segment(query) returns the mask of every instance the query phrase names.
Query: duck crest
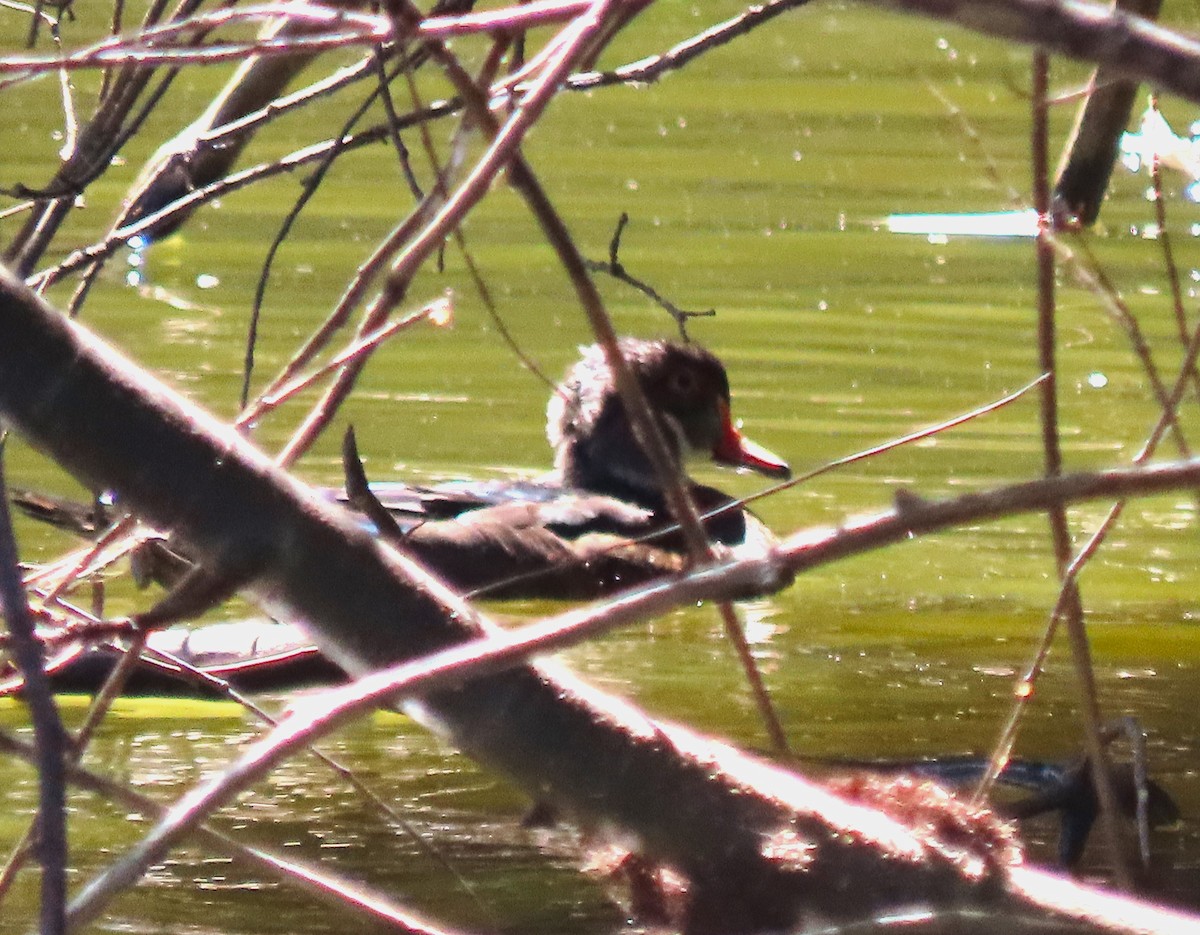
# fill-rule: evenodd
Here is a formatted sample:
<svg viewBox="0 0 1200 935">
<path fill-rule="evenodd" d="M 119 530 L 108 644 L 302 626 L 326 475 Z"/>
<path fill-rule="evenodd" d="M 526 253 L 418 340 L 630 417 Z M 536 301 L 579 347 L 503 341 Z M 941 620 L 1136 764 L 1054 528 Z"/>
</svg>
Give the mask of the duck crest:
<svg viewBox="0 0 1200 935">
<path fill-rule="evenodd" d="M 562 459 L 565 449 L 594 426 L 605 401 L 604 393 L 596 392 L 611 383 L 611 372 L 602 348 L 598 345 L 585 346 L 580 345 L 580 358 L 570 369 L 551 395 L 547 406 L 546 421 L 546 433 L 550 445 L 556 453 L 556 468 L 562 468 L 557 462 Z M 620 344 L 624 353 L 629 343 L 627 339 L 621 339 Z"/>
</svg>

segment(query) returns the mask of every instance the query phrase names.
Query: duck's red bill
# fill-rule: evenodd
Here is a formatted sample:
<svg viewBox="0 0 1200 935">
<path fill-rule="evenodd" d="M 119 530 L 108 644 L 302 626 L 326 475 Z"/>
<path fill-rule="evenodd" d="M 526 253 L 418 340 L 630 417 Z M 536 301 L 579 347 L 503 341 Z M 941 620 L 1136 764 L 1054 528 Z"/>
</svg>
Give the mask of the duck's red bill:
<svg viewBox="0 0 1200 935">
<path fill-rule="evenodd" d="M 723 427 L 722 435 L 713 451 L 713 459 L 718 463 L 753 470 L 768 476 L 784 479 L 791 477 L 790 466 L 775 454 L 747 438 L 733 425 L 727 408 L 722 405 Z"/>
</svg>

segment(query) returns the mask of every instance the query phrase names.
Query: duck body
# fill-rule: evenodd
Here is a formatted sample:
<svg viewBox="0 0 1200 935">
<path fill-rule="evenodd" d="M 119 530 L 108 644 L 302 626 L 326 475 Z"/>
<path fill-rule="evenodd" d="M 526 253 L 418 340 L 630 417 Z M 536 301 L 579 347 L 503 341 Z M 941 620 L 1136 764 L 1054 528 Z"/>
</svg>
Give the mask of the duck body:
<svg viewBox="0 0 1200 935">
<path fill-rule="evenodd" d="M 602 349 L 587 347 L 551 397 L 547 410 L 547 437 L 554 452 L 554 471 L 539 479 L 512 481 L 457 481 L 431 486 L 370 483 L 370 493 L 400 531 L 401 543 L 457 587 L 478 595 L 504 597 L 588 598 L 685 568 L 685 543 L 667 506 L 662 484 L 637 439 Z M 719 359 L 700 346 L 625 338 L 619 350 L 643 390 L 674 467 L 693 498 L 711 541 L 727 547 L 761 550 L 775 540 L 757 518 L 719 490 L 687 479 L 682 470 L 690 457 L 779 477 L 789 477 L 788 464 L 741 434 L 731 421 L 729 380 Z"/>
<path fill-rule="evenodd" d="M 542 528 L 568 541 L 588 535 L 610 535 L 641 541 L 660 549 L 683 551 L 682 538 L 665 507 L 655 509 L 611 496 L 565 486 L 555 477 L 539 480 L 452 481 L 425 487 L 385 482 L 370 484 L 371 491 L 405 531 L 415 531 L 425 523 L 451 522 L 474 526 L 500 522 L 515 528 Z M 716 488 L 693 483 L 687 486 L 712 542 L 732 547 L 769 542 L 772 538 L 759 519 Z"/>
<path fill-rule="evenodd" d="M 574 599 L 598 598 L 616 590 L 685 571 L 687 564 L 683 537 L 670 515 L 607 496 L 562 487 L 556 481 L 495 482 L 478 485 L 468 481 L 415 489 L 373 484 L 371 490 L 404 533 L 398 543 L 468 597 Z M 776 540 L 760 521 L 717 490 L 693 484 L 692 494 L 700 511 L 728 508 L 704 523 L 712 541 L 739 551 L 760 552 Z"/>
</svg>

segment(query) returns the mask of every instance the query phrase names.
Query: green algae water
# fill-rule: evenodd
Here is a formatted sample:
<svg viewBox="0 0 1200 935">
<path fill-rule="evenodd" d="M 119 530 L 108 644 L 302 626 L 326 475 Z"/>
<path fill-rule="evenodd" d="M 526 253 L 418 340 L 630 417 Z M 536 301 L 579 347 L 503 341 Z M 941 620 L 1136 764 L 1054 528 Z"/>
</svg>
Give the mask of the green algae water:
<svg viewBox="0 0 1200 935">
<path fill-rule="evenodd" d="M 883 221 L 891 214 L 1006 210 L 1028 186 L 1027 53 L 929 22 L 837 3 L 799 9 L 651 84 L 561 95 L 524 149 L 587 255 L 602 260 L 621 211 L 630 214 L 620 259 L 684 309 L 716 309 L 689 331 L 726 360 L 746 433 L 787 458 L 798 473 L 993 401 L 1036 378 L 1033 249 L 1028 239 L 893 235 Z M 1027 515 L 922 539 L 805 574 L 786 592 L 742 605 L 749 635 L 796 752 L 817 757 L 914 757 L 988 750 L 1009 706 L 1014 676 L 1031 654 L 1056 593 L 1046 520 Z M 384 822 L 316 762 L 293 760 L 219 817 L 222 828 L 369 883 L 430 916 L 481 931 L 602 933 L 625 927 L 625 915 L 598 877 L 582 875 L 570 832 L 521 830 L 524 799 L 396 714 L 377 714 L 326 745 L 402 813 L 441 858 Z M 461 256 L 448 249 L 443 272 L 425 271 L 412 289 L 414 303 L 453 290 L 455 327 L 413 330 L 376 355 L 334 429 L 297 468 L 312 483 L 339 484 L 339 428 L 353 422 L 371 477 L 418 480 L 536 474 L 550 465 L 542 424 L 547 387 L 513 358 L 471 287 Z M 1183 492 L 1135 502 L 1081 581 L 1105 714 L 1138 716 L 1149 733 L 1152 773 L 1178 800 L 1185 820 L 1153 836 L 1158 881 L 1168 896 L 1194 899 L 1200 860 L 1200 743 L 1192 706 L 1200 695 L 1196 497 Z M 301 181 L 290 175 L 229 195 L 145 255 L 137 288 L 115 262 L 95 288 L 82 320 L 182 391 L 227 418 L 236 411 L 248 314 L 264 255 Z M 264 306 L 255 382 L 261 385 L 332 306 L 349 275 L 411 203 L 392 151 L 378 146 L 340 160 L 278 254 Z M 942 497 L 1037 476 L 1042 464 L 1033 395 L 964 428 L 824 476 L 759 503 L 756 510 L 780 535 L 888 508 L 897 490 Z M 686 608 L 565 654 L 575 671 L 655 712 L 759 749 L 767 740 L 713 609 Z M 1066 464 L 1073 470 L 1128 463 L 1157 416 L 1144 375 L 1121 328 L 1065 270 L 1060 276 L 1060 387 Z M 259 934 L 345 932 L 343 918 L 198 850 L 181 849 L 113 907 L 94 932 Z M 519 198 L 500 186 L 468 221 L 464 234 L 516 341 L 554 379 L 590 338 L 570 288 Z M 121 702 L 90 750 L 88 763 L 168 802 L 233 759 L 258 730 L 236 705 L 151 699 Z M 1138 319 L 1168 384 L 1181 354 L 1146 179 L 1119 169 L 1092 248 Z M 162 108 L 61 234 L 62 249 L 99 237 L 143 158 L 201 110 L 226 72 L 186 71 Z M 53 82 L 43 79 L 0 116 L 8 147 L 0 156 L 2 184 L 44 184 L 57 147 Z M 1017 749 L 1030 757 L 1069 758 L 1079 746 L 1077 686 L 1064 645 L 1057 647 Z M 80 885 L 146 831 L 148 824 L 85 794 L 71 799 L 72 883 Z M 607 56 L 610 65 L 653 54 L 739 10 L 736 4 L 658 3 Z M 336 130 L 351 105 L 344 95 L 273 127 L 248 149 L 244 164 L 276 157 Z M 1171 178 L 1168 211 L 1189 311 L 1194 314 L 1200 213 Z M 668 316 L 625 285 L 600 282 L 619 330 L 644 337 L 673 334 Z M 0 845 L 15 840 L 34 812 L 37 791 L 29 768 L 3 761 Z M 69 492 L 70 482 L 17 441 L 7 456 L 13 484 Z M 36 874 L 25 872 L 0 912 L 0 933 L 28 930 L 36 903 Z M 17 529 L 26 558 L 45 561 L 72 543 L 25 521 Z M 302 410 L 293 405 L 262 421 L 254 436 L 268 451 L 280 448 Z M 702 466 L 696 477 L 741 495 L 757 491 L 761 481 Z M 1069 511 L 1079 543 L 1102 519 L 1107 505 L 1090 503 Z M 1180 133 L 1200 114 L 1167 100 L 1164 113 Z M 1032 828 L 1034 853 L 1053 854 L 1053 825 Z M 556 605 L 527 603 L 493 608 L 520 617 L 550 612 Z M 23 708 L 1 703 L 0 724 L 25 731 Z M 1087 72 L 1058 66 L 1055 87 L 1070 91 Z M 1053 112 L 1055 146 L 1065 139 L 1073 108 Z M 134 595 L 114 581 L 112 607 L 128 606 Z M 1185 432 L 1199 423 L 1193 400 L 1181 415 Z M 65 701 L 64 716 L 77 722 L 84 702 Z M 11 49 L 24 37 L 15 18 L 7 25 Z M 1104 871 L 1098 847 L 1086 868 Z"/>
</svg>

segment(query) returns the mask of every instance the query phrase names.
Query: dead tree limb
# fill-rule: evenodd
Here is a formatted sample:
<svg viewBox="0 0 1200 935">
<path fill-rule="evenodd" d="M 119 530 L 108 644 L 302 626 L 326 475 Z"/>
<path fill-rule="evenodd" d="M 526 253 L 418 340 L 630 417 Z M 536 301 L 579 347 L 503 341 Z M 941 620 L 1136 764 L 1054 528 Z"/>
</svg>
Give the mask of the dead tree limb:
<svg viewBox="0 0 1200 935">
<path fill-rule="evenodd" d="M 1092 225 L 1097 219 L 1118 154 L 1120 139 L 1128 124 L 1139 86 L 1137 82 L 1119 80 L 1112 65 L 1103 65 L 1094 72 L 1089 81 L 1087 98 L 1081 106 L 1069 141 L 1065 149 L 1054 190 L 1056 216 L 1075 218 L 1083 225 Z M 1157 18 L 1162 0 L 1117 0 L 1116 8 L 1153 20 Z"/>
<path fill-rule="evenodd" d="M 878 5 L 954 23 L 988 36 L 1041 47 L 1047 52 L 1101 65 L 1120 77 L 1143 81 L 1200 104 L 1200 42 L 1141 18 L 1100 4 L 1073 0 L 875 0 Z"/>
</svg>

